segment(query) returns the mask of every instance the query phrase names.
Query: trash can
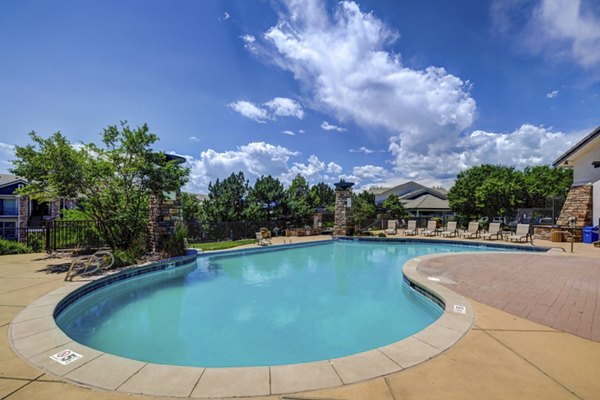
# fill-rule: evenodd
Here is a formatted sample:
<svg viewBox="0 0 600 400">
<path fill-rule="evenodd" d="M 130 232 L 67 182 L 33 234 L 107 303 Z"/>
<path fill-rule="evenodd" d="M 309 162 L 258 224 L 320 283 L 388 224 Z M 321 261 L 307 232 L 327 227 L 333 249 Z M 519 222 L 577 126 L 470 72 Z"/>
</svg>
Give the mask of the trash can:
<svg viewBox="0 0 600 400">
<path fill-rule="evenodd" d="M 562 242 L 563 240 L 563 236 L 560 227 L 552 227 L 551 230 L 551 241 L 554 242 Z"/>
<path fill-rule="evenodd" d="M 583 227 L 583 242 L 586 243 L 593 243 L 599 240 L 599 227 L 585 226 L 587 227 Z"/>
</svg>

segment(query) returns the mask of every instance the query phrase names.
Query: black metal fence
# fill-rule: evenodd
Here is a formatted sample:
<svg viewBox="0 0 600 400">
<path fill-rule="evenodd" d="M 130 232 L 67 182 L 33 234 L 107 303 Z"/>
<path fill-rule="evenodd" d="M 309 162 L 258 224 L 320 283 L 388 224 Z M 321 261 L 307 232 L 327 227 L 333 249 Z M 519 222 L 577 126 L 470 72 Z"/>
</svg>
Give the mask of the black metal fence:
<svg viewBox="0 0 600 400">
<path fill-rule="evenodd" d="M 97 248 L 106 245 L 102 235 L 99 222 L 95 221 L 70 221 L 55 220 L 51 221 L 46 221 L 44 225 L 40 227 L 14 228 L 5 228 L 2 233 L 2 239 L 16 241 L 27 245 L 35 251 L 45 251 L 49 252 L 61 249 L 78 248 Z"/>
</svg>

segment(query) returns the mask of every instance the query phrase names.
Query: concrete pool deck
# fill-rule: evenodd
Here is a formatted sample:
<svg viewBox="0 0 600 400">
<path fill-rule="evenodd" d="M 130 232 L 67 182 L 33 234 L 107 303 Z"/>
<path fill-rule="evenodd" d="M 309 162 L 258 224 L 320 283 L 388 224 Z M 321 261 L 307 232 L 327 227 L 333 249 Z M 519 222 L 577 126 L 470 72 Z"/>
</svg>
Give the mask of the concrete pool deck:
<svg viewBox="0 0 600 400">
<path fill-rule="evenodd" d="M 364 398 L 385 399 L 418 398 L 594 398 L 600 390 L 600 343 L 579 337 L 523 319 L 472 300 L 477 316 L 474 327 L 453 347 L 431 360 L 390 375 L 336 388 L 282 396 L 289 399 L 331 398 L 340 399 Z M 53 274 L 43 271 L 50 265 L 61 264 L 60 260 L 48 258 L 44 255 L 0 256 L 0 387 L 0 399 L 34 399 L 59 398 L 121 399 L 138 397 L 108 391 L 92 390 L 65 383 L 55 376 L 32 367 L 11 351 L 8 339 L 8 327 L 11 320 L 40 296 L 65 285 L 62 281 L 64 274 Z M 587 245 L 578 255 L 584 252 L 593 258 L 572 258 L 564 254 L 552 256 L 565 269 L 576 261 L 578 268 L 589 268 L 591 272 L 598 270 L 598 257 L 600 250 Z M 163 376 L 163 370 L 147 371 L 151 378 L 160 385 L 170 382 L 169 386 L 182 387 L 181 380 L 185 380 L 185 368 L 170 379 Z M 439 275 L 449 281 L 448 286 L 459 292 L 470 282 L 474 272 L 470 271 L 465 278 L 452 269 L 457 275 Z M 554 304 L 563 303 L 563 308 L 571 307 L 572 299 L 551 285 L 548 293 L 557 292 Z M 214 378 L 224 379 L 233 387 L 240 383 L 233 375 Z M 433 266 L 423 264 L 418 266 L 431 276 Z M 600 305 L 592 313 L 592 321 L 599 321 Z M 518 266 L 518 259 L 508 263 L 500 263 L 503 267 Z M 598 280 L 595 289 L 589 292 L 598 295 Z M 589 294 L 584 294 L 582 298 L 589 299 Z M 280 395 L 264 398 L 282 398 Z M 508 278 L 507 287 L 513 282 Z M 569 280 L 580 279 L 572 276 Z"/>
</svg>

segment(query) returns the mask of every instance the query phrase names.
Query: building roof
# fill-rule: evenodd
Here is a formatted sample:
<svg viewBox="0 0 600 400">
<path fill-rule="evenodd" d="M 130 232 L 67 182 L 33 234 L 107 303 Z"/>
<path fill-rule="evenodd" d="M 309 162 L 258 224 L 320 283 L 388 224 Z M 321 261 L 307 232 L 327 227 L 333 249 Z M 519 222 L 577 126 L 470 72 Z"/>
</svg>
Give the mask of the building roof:
<svg viewBox="0 0 600 400">
<path fill-rule="evenodd" d="M 436 196 L 430 194 L 426 194 L 412 200 L 407 201 L 404 205 L 405 208 L 411 210 L 445 210 L 450 209 L 448 199 L 442 199 Z"/>
<path fill-rule="evenodd" d="M 425 194 L 431 195 L 441 199 L 447 199 L 447 195 L 435 189 L 424 187 L 425 188 L 421 189 L 407 193 L 407 194 L 400 196 L 400 199 L 405 200 L 411 200 L 421 196 Z"/>
<path fill-rule="evenodd" d="M 27 181 L 22 178 L 16 176 L 11 174 L 0 174 L 0 187 L 7 186 L 16 183 L 27 183 Z"/>
<path fill-rule="evenodd" d="M 568 150 L 556 160 L 552 163 L 554 167 L 565 166 L 570 166 L 568 163 L 569 159 L 571 159 L 582 149 L 597 138 L 600 137 L 600 126 L 593 131 Z"/>
<path fill-rule="evenodd" d="M 387 187 L 378 187 L 370 188 L 369 192 L 376 195 L 388 195 L 392 193 L 400 193 L 399 196 L 401 198 L 406 198 L 406 196 L 411 196 L 414 192 L 416 197 L 417 196 L 423 193 L 429 193 L 439 197 L 446 198 L 446 193 L 445 189 L 437 188 L 429 188 L 423 185 L 413 181 L 409 181 L 391 188 Z"/>
</svg>

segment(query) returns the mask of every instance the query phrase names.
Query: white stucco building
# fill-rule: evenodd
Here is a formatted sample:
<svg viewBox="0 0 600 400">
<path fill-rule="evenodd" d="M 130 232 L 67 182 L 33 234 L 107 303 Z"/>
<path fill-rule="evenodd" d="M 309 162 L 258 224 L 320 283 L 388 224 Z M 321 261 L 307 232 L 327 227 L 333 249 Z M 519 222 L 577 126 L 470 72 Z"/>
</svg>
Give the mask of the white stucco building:
<svg viewBox="0 0 600 400">
<path fill-rule="evenodd" d="M 558 221 L 559 225 L 566 225 L 566 219 L 570 216 L 574 216 L 578 217 L 577 226 L 600 225 L 600 126 L 588 135 L 558 158 L 553 164 L 555 167 L 568 168 L 573 168 L 573 184 L 566 201 Z"/>
</svg>

